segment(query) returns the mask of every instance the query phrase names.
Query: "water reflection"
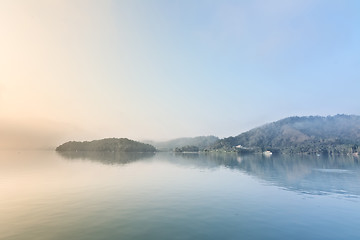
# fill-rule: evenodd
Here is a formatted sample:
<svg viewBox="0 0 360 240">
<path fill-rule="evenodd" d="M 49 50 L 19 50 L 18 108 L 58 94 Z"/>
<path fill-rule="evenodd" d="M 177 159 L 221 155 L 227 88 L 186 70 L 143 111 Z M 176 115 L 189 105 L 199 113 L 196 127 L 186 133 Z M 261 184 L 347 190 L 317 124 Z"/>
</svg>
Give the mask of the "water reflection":
<svg viewBox="0 0 360 240">
<path fill-rule="evenodd" d="M 284 189 L 298 192 L 302 194 L 318 195 L 331 194 L 340 194 L 346 197 L 360 197 L 360 188 L 358 184 L 360 180 L 360 166 L 358 158 L 353 156 L 331 157 L 303 156 L 295 156 L 283 155 L 267 157 L 260 155 L 252 155 L 240 156 L 236 154 L 212 153 L 203 154 L 203 153 L 186 154 L 176 153 L 157 153 L 155 158 L 153 153 L 130 153 L 108 152 L 63 152 L 58 154 L 67 159 L 74 160 L 78 159 L 94 161 L 104 164 L 120 165 L 152 158 L 156 161 L 163 161 L 189 168 L 210 169 L 215 169 L 222 167 L 240 171 L 262 180 L 266 184 L 274 185 Z"/>
<path fill-rule="evenodd" d="M 86 151 L 68 151 L 64 152 L 57 152 L 59 155 L 66 159 L 71 160 L 88 160 L 103 163 L 101 164 L 112 165 L 121 165 L 130 163 L 136 161 L 153 157 L 156 153 L 148 152 L 144 152 L 140 153 L 134 152 L 106 152 Z"/>
<path fill-rule="evenodd" d="M 177 160 L 172 161 L 181 164 L 192 164 L 201 167 L 211 168 L 221 166 L 242 171 L 265 181 L 265 183 L 275 185 L 282 188 L 307 194 L 321 195 L 333 193 L 342 195 L 348 197 L 355 197 L 360 196 L 360 188 L 358 184 L 360 177 L 360 165 L 357 157 L 350 156 L 328 157 L 306 156 L 295 156 L 283 155 L 268 157 L 260 155 L 251 155 L 241 156 L 234 154 L 200 154 L 194 155 L 184 154 L 180 155 L 176 155 Z"/>
<path fill-rule="evenodd" d="M 294 190 L 303 193 L 320 195 L 332 193 L 346 195 L 347 197 L 360 196 L 360 189 L 357 183 L 360 179 L 358 159 L 351 157 L 336 157 L 332 158 L 328 157 L 298 156 L 279 156 L 270 158 L 245 158 L 239 164 L 239 168 L 243 169 L 247 172 L 276 185 L 283 187 L 289 190 Z"/>
</svg>

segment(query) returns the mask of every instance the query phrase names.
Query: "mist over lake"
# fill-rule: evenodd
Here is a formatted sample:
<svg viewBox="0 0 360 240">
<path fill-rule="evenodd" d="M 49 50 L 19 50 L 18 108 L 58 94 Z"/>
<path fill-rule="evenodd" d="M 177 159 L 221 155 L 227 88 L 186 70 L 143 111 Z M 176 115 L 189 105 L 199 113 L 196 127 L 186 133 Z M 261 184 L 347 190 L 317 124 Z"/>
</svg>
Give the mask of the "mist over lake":
<svg viewBox="0 0 360 240">
<path fill-rule="evenodd" d="M 78 0 L 0 0 L 0 240 L 208 240 L 247 239 L 254 240 L 360 239 L 360 70 L 360 0 L 254 0 L 248 1 L 100 0 L 96 1 Z"/>
<path fill-rule="evenodd" d="M 358 157 L 346 156 L 339 157 L 289 156 L 284 155 L 267 157 L 260 155 L 241 156 L 231 153 L 189 154 L 161 153 L 71 152 L 59 153 L 51 151 L 29 152 L 9 152 L 1 152 L 0 171 L 0 211 L 1 239 L 174 239 L 356 239 L 360 237 L 358 225 L 360 218 L 357 209 L 360 209 L 360 166 Z"/>
</svg>

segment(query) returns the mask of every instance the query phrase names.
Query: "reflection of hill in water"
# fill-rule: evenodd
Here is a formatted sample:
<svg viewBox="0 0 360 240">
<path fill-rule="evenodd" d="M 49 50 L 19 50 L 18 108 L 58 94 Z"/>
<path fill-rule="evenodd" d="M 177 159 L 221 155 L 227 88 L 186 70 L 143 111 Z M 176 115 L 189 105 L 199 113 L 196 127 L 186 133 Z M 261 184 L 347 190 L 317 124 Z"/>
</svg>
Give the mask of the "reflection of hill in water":
<svg viewBox="0 0 360 240">
<path fill-rule="evenodd" d="M 360 196 L 360 188 L 358 183 L 360 182 L 360 166 L 358 158 L 349 156 L 339 157 L 335 157 L 293 156 L 289 156 L 283 155 L 279 156 L 265 157 L 261 155 L 255 155 L 239 156 L 235 154 L 179 154 L 174 156 L 176 159 L 171 160 L 181 164 L 191 165 L 202 168 L 215 168 L 221 166 L 233 169 L 237 169 L 249 174 L 257 177 L 269 183 L 286 189 L 304 193 L 319 195 L 333 193 L 340 194 L 344 194 L 348 196 Z"/>
<path fill-rule="evenodd" d="M 57 152 L 59 155 L 67 159 L 72 160 L 80 159 L 84 160 L 88 160 L 103 163 L 101 164 L 114 165 L 120 165 L 130 163 L 139 160 L 153 157 L 156 153 L 148 152 L 139 153 L 137 152 L 115 152 L 93 151 L 67 151 L 65 152 Z"/>
<path fill-rule="evenodd" d="M 245 159 L 239 163 L 239 167 L 247 172 L 263 179 L 275 185 L 291 190 L 299 191 L 304 193 L 315 194 L 323 194 L 334 193 L 360 196 L 360 189 L 357 184 L 360 179 L 360 170 L 358 160 L 357 158 L 349 157 L 324 158 L 311 156 L 280 156 L 268 158 L 263 157 L 255 159 Z"/>
<path fill-rule="evenodd" d="M 221 166 L 232 167 L 236 167 L 238 163 L 237 164 L 236 158 L 237 154 L 225 154 L 223 153 L 219 154 L 213 153 L 209 154 L 201 153 L 158 153 L 157 158 L 176 164 L 185 166 L 189 167 L 206 168 L 217 168 Z"/>
<path fill-rule="evenodd" d="M 266 157 L 259 155 L 252 155 L 240 156 L 236 154 L 224 153 L 183 153 L 157 153 L 154 159 L 188 167 L 192 167 L 204 169 L 215 169 L 222 167 L 238 170 L 263 180 L 267 183 L 273 185 L 289 190 L 312 195 L 335 194 L 339 194 L 349 197 L 360 197 L 360 164 L 358 158 L 349 156 L 336 157 L 296 156 L 285 155 Z M 57 152 L 63 157 L 67 159 L 74 160 L 83 159 L 98 162 L 109 165 L 121 165 L 148 158 L 155 156 L 155 153 L 136 153 L 114 152 L 81 152 Z"/>
</svg>

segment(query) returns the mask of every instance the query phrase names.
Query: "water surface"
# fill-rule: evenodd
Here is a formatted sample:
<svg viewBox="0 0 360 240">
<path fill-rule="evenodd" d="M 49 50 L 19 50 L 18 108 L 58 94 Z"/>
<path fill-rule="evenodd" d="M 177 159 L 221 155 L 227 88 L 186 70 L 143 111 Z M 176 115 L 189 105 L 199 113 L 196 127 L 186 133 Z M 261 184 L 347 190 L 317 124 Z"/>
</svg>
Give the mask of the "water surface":
<svg viewBox="0 0 360 240">
<path fill-rule="evenodd" d="M 240 156 L 232 154 L 175 154 L 167 153 L 145 154 L 103 153 L 68 153 L 60 154 L 50 151 L 42 152 L 0 152 L 0 239 L 173 239 L 360 239 L 360 165 L 357 158 L 351 157 L 326 158 L 322 157 L 279 156 L 265 157 L 260 155 L 250 156 Z"/>
</svg>

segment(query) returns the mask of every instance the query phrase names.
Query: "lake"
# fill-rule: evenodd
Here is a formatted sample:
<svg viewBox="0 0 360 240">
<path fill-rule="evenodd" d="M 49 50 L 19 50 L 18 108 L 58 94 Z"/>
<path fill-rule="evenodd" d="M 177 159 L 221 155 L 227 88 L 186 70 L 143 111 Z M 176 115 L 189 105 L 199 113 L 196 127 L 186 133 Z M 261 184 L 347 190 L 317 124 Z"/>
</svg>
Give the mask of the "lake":
<svg viewBox="0 0 360 240">
<path fill-rule="evenodd" d="M 0 239 L 16 240 L 69 239 L 259 239 L 360 239 L 360 166 L 358 157 L 275 156 L 267 157 L 260 155 L 239 156 L 235 154 L 180 154 L 166 153 L 144 154 L 106 153 L 59 153 L 51 151 L 34 152 L 30 151 L 12 152 L 0 152 Z"/>
</svg>

